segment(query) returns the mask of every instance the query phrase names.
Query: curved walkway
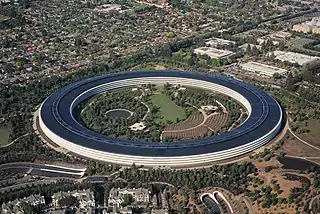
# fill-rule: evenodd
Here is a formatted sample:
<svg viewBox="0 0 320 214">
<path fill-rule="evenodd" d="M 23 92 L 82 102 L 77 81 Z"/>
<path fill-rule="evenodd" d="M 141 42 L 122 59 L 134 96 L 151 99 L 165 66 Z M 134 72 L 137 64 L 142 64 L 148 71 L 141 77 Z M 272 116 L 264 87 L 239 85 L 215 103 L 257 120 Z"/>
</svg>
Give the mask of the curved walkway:
<svg viewBox="0 0 320 214">
<path fill-rule="evenodd" d="M 320 151 L 320 148 L 317 147 L 313 145 L 302 139 L 298 136 L 291 130 L 290 126 L 289 125 L 288 129 L 291 134 L 297 139 L 301 142 L 319 151 Z"/>
<path fill-rule="evenodd" d="M 236 123 L 240 121 L 242 117 L 245 112 L 245 111 L 242 110 L 242 108 L 240 108 L 241 113 L 238 119 L 232 124 L 228 130 L 228 132 L 232 130 L 234 127 L 235 125 L 236 127 Z M 239 125 L 241 125 L 240 123 Z"/>
<path fill-rule="evenodd" d="M 145 182 L 148 184 L 160 184 L 169 186 L 173 187 L 177 187 L 173 185 L 173 184 L 165 182 L 159 182 L 155 181 L 153 182 Z"/>
<path fill-rule="evenodd" d="M 25 134 L 20 136 L 14 140 L 12 141 L 8 144 L 0 147 L 0 148 L 4 148 L 10 146 L 11 145 L 20 139 L 31 134 L 32 133 L 27 133 Z"/>
<path fill-rule="evenodd" d="M 147 104 L 142 101 L 141 102 L 142 104 L 146 106 L 147 110 L 147 112 L 142 119 L 144 121 L 150 112 L 150 108 Z"/>
<path fill-rule="evenodd" d="M 308 205 L 310 211 L 311 209 L 312 210 L 312 205 L 314 201 L 320 198 L 320 195 L 318 195 L 313 198 L 312 199 L 309 203 L 309 207 Z M 311 211 L 311 214 L 313 214 L 313 212 Z"/>
<path fill-rule="evenodd" d="M 130 116 L 128 118 L 132 116 L 134 112 L 130 111 L 131 110 L 120 108 L 116 108 L 118 109 L 111 109 L 104 113 L 104 115 L 106 115 L 110 112 L 117 111 L 125 111 L 130 113 Z"/>
</svg>

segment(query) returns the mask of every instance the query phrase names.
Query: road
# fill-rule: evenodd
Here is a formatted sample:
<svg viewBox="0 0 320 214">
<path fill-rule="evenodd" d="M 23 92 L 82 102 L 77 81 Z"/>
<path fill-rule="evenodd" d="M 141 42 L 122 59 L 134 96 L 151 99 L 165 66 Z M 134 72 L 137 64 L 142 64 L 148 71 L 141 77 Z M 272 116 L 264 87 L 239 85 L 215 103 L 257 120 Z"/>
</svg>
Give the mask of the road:
<svg viewBox="0 0 320 214">
<path fill-rule="evenodd" d="M 4 193 L 10 191 L 12 191 L 18 189 L 24 188 L 28 186 L 29 186 L 29 187 L 34 185 L 34 186 L 38 185 L 54 183 L 58 181 L 56 180 L 41 180 L 39 181 L 31 182 L 19 184 L 11 186 L 0 188 L 0 193 Z"/>
<path fill-rule="evenodd" d="M 74 168 L 61 166 L 46 164 L 40 164 L 25 162 L 16 162 L 14 163 L 8 163 L 0 165 L 0 171 L 4 170 L 25 169 L 28 174 L 36 175 L 40 176 L 57 177 L 61 176 L 62 177 L 71 177 L 76 176 L 81 177 L 83 176 L 86 169 L 87 168 Z"/>
</svg>

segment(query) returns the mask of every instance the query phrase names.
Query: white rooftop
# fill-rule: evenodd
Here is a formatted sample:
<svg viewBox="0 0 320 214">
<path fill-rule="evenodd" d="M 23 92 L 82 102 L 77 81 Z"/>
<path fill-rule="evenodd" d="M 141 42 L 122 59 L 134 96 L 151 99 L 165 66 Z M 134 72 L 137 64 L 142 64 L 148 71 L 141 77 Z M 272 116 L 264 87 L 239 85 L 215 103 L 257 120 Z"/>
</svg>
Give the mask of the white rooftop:
<svg viewBox="0 0 320 214">
<path fill-rule="evenodd" d="M 288 72 L 287 70 L 280 68 L 264 64 L 256 62 L 250 61 L 251 62 L 244 63 L 240 65 L 241 67 L 245 69 L 249 69 L 253 71 L 267 73 L 271 75 L 276 74 L 274 73 L 284 74 Z"/>
<path fill-rule="evenodd" d="M 311 56 L 303 54 L 292 52 L 279 51 L 275 51 L 267 54 L 269 56 L 273 53 L 277 60 L 289 62 L 294 64 L 296 63 L 302 66 L 303 65 L 310 62 L 314 60 L 320 59 L 320 57 Z"/>
<path fill-rule="evenodd" d="M 146 126 L 145 126 L 144 122 L 139 122 L 137 123 L 136 123 L 130 126 L 130 129 L 133 131 L 140 131 L 144 129 L 145 129 Z"/>
<path fill-rule="evenodd" d="M 212 37 L 208 39 L 207 39 L 205 43 L 206 45 L 210 46 L 225 45 L 235 44 L 235 42 L 230 40 L 221 39 L 221 38 Z"/>
<path fill-rule="evenodd" d="M 211 58 L 220 58 L 229 56 L 235 53 L 231 52 L 233 51 L 224 50 L 211 47 L 200 47 L 196 49 L 194 49 L 194 53 L 203 55 L 207 55 Z"/>
</svg>

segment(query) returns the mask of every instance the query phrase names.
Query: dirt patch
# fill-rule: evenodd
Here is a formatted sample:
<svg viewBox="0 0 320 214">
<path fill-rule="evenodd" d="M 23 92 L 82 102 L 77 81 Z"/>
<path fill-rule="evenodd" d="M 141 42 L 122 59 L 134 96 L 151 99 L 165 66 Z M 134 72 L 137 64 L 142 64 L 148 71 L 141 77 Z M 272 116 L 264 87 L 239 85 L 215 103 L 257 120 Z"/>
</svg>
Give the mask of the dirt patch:
<svg viewBox="0 0 320 214">
<path fill-rule="evenodd" d="M 320 157 L 320 151 L 317 150 L 303 143 L 296 139 L 291 139 L 293 140 L 288 140 L 284 142 L 283 148 L 288 155 L 296 156 L 313 157 Z"/>
<path fill-rule="evenodd" d="M 164 70 L 167 68 L 165 66 L 161 65 L 155 65 L 155 70 Z"/>
<path fill-rule="evenodd" d="M 279 204 L 273 207 L 266 209 L 261 208 L 260 205 L 255 204 L 252 206 L 253 212 L 255 214 L 267 214 L 265 213 L 272 214 L 278 214 L 282 213 L 291 214 L 296 214 L 295 206 L 293 205 L 283 204 Z"/>
<path fill-rule="evenodd" d="M 257 167 L 258 171 L 263 171 L 265 167 L 267 167 L 271 166 L 275 168 L 279 168 L 283 165 L 275 158 L 273 158 L 269 161 L 264 161 L 260 162 L 256 160 L 250 161 Z"/>
<path fill-rule="evenodd" d="M 299 181 L 288 180 L 283 177 L 282 174 L 278 174 L 278 173 L 274 175 L 272 179 L 277 181 L 277 182 L 280 186 L 280 187 L 283 192 L 278 196 L 284 198 L 288 198 L 288 197 L 290 193 L 290 189 L 294 187 L 302 187 L 302 183 Z"/>
</svg>

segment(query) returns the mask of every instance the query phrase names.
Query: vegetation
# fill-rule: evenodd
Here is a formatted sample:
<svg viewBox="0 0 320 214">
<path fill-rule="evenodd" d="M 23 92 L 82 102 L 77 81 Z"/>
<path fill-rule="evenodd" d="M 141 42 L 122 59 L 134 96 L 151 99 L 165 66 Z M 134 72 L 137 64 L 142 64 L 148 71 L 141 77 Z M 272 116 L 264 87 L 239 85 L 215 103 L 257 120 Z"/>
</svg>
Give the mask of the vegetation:
<svg viewBox="0 0 320 214">
<path fill-rule="evenodd" d="M 132 195 L 130 194 L 125 194 L 122 199 L 123 199 L 122 207 L 123 206 L 124 207 L 130 205 L 134 202 L 134 199 Z"/>
<path fill-rule="evenodd" d="M 86 183 L 74 183 L 70 181 L 64 180 L 60 180 L 55 183 L 49 184 L 45 184 L 34 186 L 36 185 L 30 185 L 24 188 L 14 191 L 9 191 L 4 193 L 6 194 L 1 194 L 0 197 L 0 203 L 11 201 L 22 198 L 30 196 L 32 194 L 39 194 L 44 196 L 47 204 L 51 203 L 53 193 L 59 192 L 60 191 L 64 191 L 81 190 L 85 189 L 90 188 L 90 185 Z"/>
<path fill-rule="evenodd" d="M 147 109 L 141 100 L 137 99 L 140 95 L 140 91 L 133 92 L 130 88 L 99 95 L 82 104 L 77 108 L 80 113 L 80 118 L 85 125 L 89 128 L 95 131 L 103 134 L 108 136 L 117 137 L 125 136 L 126 135 L 130 138 L 132 135 L 128 127 L 135 123 L 139 122 L 147 113 Z M 106 112 L 113 109 L 119 109 L 117 108 L 124 109 L 128 110 L 134 113 L 128 118 L 116 118 L 106 115 Z"/>
<path fill-rule="evenodd" d="M 138 187 L 145 183 L 151 182 L 153 181 L 166 182 L 175 186 L 180 189 L 185 190 L 198 190 L 206 187 L 215 186 L 219 186 L 224 187 L 229 190 L 236 194 L 240 194 L 244 191 L 251 180 L 251 177 L 247 175 L 257 172 L 255 166 L 249 163 L 243 163 L 241 164 L 219 165 L 208 168 L 189 170 L 180 170 L 158 169 L 151 169 L 147 171 L 143 170 L 134 169 L 126 169 L 120 172 L 120 177 L 128 181 L 130 181 L 130 185 Z"/>
<path fill-rule="evenodd" d="M 175 104 L 166 94 L 154 94 L 150 97 L 153 105 L 154 105 L 159 109 L 157 113 L 159 116 L 159 122 L 164 122 L 169 121 L 173 122 L 177 121 L 181 121 L 187 118 L 186 117 L 186 116 L 184 108 Z"/>
<path fill-rule="evenodd" d="M 9 137 L 10 133 L 8 129 L 4 127 L 2 129 L 0 126 L 0 147 L 8 144 L 9 142 Z"/>
<path fill-rule="evenodd" d="M 44 145 L 40 139 L 34 134 L 29 135 L 24 137 L 20 139 L 15 143 L 9 146 L 4 148 L 0 148 L 0 164 L 11 162 L 20 162 L 18 161 L 25 162 L 31 161 L 37 160 L 53 161 L 52 160 L 58 161 L 73 162 L 80 162 L 82 161 L 70 157 L 51 149 Z"/>
<path fill-rule="evenodd" d="M 79 206 L 79 202 L 76 197 L 72 196 L 68 196 L 64 197 L 58 201 L 59 206 L 62 207 L 70 207 L 74 206 L 78 207 Z"/>
<path fill-rule="evenodd" d="M 245 113 L 240 119 L 241 106 L 236 102 L 228 97 L 201 89 L 189 87 L 182 90 L 177 86 L 166 84 L 164 86 L 158 85 L 152 85 L 137 86 L 134 88 L 125 88 L 119 89 L 100 95 L 80 104 L 77 110 L 80 115 L 80 120 L 89 128 L 96 132 L 112 137 L 137 141 L 150 141 L 155 142 L 160 141 L 161 134 L 165 127 L 171 124 L 178 123 L 185 120 L 192 115 L 202 113 L 198 110 L 203 105 L 218 105 L 218 112 L 222 112 L 222 107 L 216 101 L 217 98 L 227 109 L 229 118 L 226 125 L 220 129 L 216 130 L 216 134 L 226 131 L 237 121 L 237 125 L 241 123 L 246 117 Z M 116 118 L 105 113 L 111 110 L 120 108 L 128 110 L 134 113 L 129 118 Z M 141 131 L 134 131 L 130 130 L 130 126 L 139 122 L 144 122 L 147 127 Z M 169 141 L 165 136 L 164 142 Z M 194 137 L 197 138 L 203 135 L 200 135 Z"/>
</svg>

